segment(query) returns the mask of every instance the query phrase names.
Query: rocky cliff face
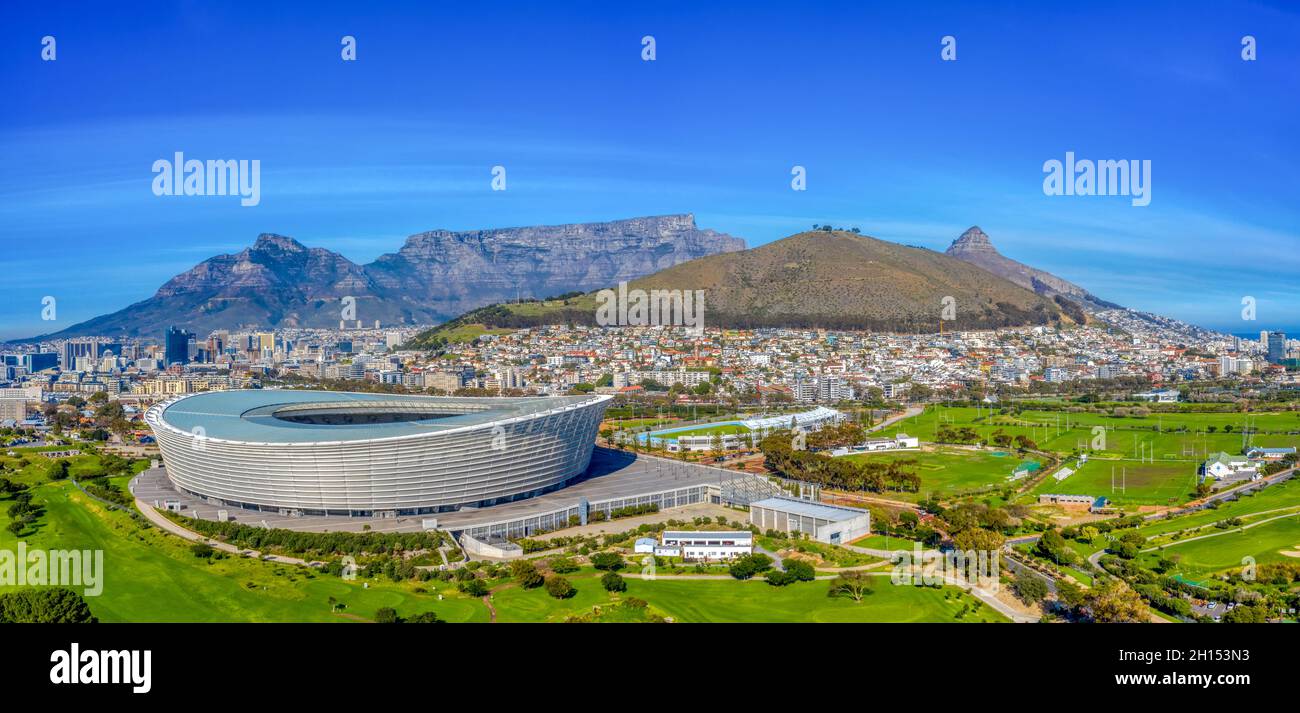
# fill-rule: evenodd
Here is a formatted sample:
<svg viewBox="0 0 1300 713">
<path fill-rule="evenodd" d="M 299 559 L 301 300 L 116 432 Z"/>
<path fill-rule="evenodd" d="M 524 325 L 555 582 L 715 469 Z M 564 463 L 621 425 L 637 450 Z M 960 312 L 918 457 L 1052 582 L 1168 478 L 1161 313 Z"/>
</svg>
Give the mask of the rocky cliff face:
<svg viewBox="0 0 1300 713">
<path fill-rule="evenodd" d="M 306 247 L 290 237 L 263 233 L 251 247 L 234 254 L 214 256 L 166 282 L 153 297 L 116 312 L 89 320 L 46 337 L 161 334 L 169 325 L 180 326 L 202 334 L 217 328 L 260 327 L 336 327 L 341 317 L 343 296 L 356 299 L 355 318 L 370 326 L 376 319 L 388 325 L 438 322 L 489 303 L 523 297 L 544 297 L 571 291 L 586 291 L 634 279 L 702 256 L 744 249 L 744 240 L 697 227 L 691 214 L 594 223 L 457 232 L 441 230 L 412 235 L 397 253 L 385 255 L 367 265 L 359 265 L 330 250 Z"/>
<path fill-rule="evenodd" d="M 587 291 L 630 280 L 706 255 L 745 249 L 744 240 L 697 227 L 692 214 L 638 218 L 610 222 L 456 232 L 441 230 L 412 235 L 396 254 L 383 255 L 364 269 L 377 285 L 400 294 L 407 305 L 437 304 L 442 320 L 485 304 L 523 297 L 544 297 L 572 291 Z"/>
<path fill-rule="evenodd" d="M 1081 287 L 1045 271 L 1028 266 L 1001 255 L 992 243 L 988 235 L 977 226 L 973 226 L 961 234 L 946 250 L 946 254 L 982 268 L 1013 283 L 1042 295 L 1054 298 L 1058 296 L 1077 302 L 1090 309 L 1111 309 L 1119 306 L 1100 299 Z"/>
</svg>

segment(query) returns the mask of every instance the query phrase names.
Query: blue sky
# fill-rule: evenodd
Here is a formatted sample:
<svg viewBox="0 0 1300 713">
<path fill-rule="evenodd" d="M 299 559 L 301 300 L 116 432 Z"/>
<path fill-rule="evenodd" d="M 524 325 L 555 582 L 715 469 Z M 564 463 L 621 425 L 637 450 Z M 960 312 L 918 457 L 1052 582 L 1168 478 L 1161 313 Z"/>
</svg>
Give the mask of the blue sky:
<svg viewBox="0 0 1300 713">
<path fill-rule="evenodd" d="M 8 104 L 0 115 L 0 339 L 50 331 L 146 298 L 168 278 L 217 253 L 239 251 L 263 232 L 279 232 L 365 263 L 421 231 L 607 220 L 638 215 L 693 212 L 699 224 L 765 243 L 819 223 L 858 227 L 871 236 L 942 249 L 966 227 L 978 223 L 1006 255 L 1076 281 L 1106 299 L 1236 332 L 1300 325 L 1300 207 L 1296 161 L 1300 153 L 1300 11 L 1281 3 L 890 3 L 303 3 L 29 3 L 0 9 L 0 83 Z M 151 165 L 177 151 L 195 159 L 260 159 L 262 203 L 250 208 L 229 197 L 155 197 Z M 1045 196 L 1042 164 L 1067 152 L 1094 159 L 1150 159 L 1152 204 L 1133 208 L 1127 198 Z M 44 295 L 58 298 L 58 322 L 39 320 Z M 489 190 L 493 165 L 507 167 L 508 191 Z M 358 61 L 339 59 L 343 35 L 357 37 Z M 1241 36 L 1257 38 L 1258 61 L 1241 61 Z M 1258 300 L 1258 322 L 1240 320 L 1242 296 Z M 790 169 L 806 166 L 808 191 L 790 190 Z M 56 37 L 57 61 L 41 61 L 41 37 Z M 945 34 L 957 38 L 957 61 L 939 59 Z M 641 61 L 642 36 L 656 38 L 657 60 Z"/>
</svg>

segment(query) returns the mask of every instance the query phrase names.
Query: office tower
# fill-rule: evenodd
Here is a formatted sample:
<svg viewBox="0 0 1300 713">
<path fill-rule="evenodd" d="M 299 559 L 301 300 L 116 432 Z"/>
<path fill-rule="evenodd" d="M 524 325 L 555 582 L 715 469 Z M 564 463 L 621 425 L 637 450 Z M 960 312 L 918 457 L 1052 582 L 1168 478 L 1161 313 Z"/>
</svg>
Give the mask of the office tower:
<svg viewBox="0 0 1300 713">
<path fill-rule="evenodd" d="M 1269 332 L 1267 339 L 1267 362 L 1274 364 L 1280 364 L 1286 357 L 1286 334 L 1280 331 Z"/>
<path fill-rule="evenodd" d="M 175 327 L 169 327 L 165 336 L 165 352 L 164 363 L 166 367 L 175 364 L 186 364 L 189 360 L 190 343 L 194 335 L 188 331 Z"/>
<path fill-rule="evenodd" d="M 77 358 L 88 357 L 93 358 L 98 356 L 97 349 L 98 345 L 96 339 L 70 339 L 63 344 L 60 361 L 61 368 L 66 371 L 74 370 Z"/>
</svg>

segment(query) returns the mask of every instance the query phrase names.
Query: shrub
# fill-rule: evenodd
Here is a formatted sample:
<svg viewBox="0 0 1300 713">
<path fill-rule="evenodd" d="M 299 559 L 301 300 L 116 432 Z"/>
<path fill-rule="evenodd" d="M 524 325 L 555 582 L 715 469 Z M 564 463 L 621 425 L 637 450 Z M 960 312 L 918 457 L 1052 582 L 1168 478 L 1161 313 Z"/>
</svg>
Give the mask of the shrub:
<svg viewBox="0 0 1300 713">
<path fill-rule="evenodd" d="M 559 576 L 553 576 L 545 578 L 545 587 L 548 594 L 557 599 L 567 599 L 577 594 L 575 589 L 566 578 Z"/>
<path fill-rule="evenodd" d="M 626 592 L 627 586 L 625 579 L 620 575 L 612 571 L 608 571 L 601 578 L 601 584 L 607 592 Z"/>
</svg>

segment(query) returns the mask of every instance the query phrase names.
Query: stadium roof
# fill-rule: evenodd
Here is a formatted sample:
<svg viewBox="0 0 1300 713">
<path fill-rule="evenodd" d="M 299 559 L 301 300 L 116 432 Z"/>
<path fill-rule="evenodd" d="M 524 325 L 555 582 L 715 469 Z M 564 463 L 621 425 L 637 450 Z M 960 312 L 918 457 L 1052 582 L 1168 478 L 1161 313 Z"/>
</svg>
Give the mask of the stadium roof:
<svg viewBox="0 0 1300 713">
<path fill-rule="evenodd" d="M 790 498 L 773 497 L 751 503 L 749 507 L 757 507 L 816 518 L 835 522 L 847 520 L 868 514 L 868 510 L 831 505 L 809 501 Z"/>
<path fill-rule="evenodd" d="M 501 398 L 441 397 L 394 394 L 275 389 L 215 391 L 189 395 L 161 405 L 160 421 L 166 425 L 211 439 L 261 443 L 312 443 L 409 437 L 436 433 L 535 416 L 553 410 L 561 410 L 611 398 L 607 396 L 580 396 Z"/>
</svg>

